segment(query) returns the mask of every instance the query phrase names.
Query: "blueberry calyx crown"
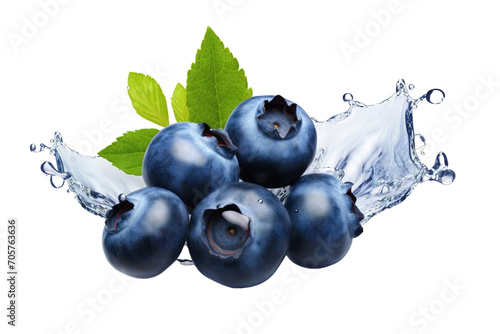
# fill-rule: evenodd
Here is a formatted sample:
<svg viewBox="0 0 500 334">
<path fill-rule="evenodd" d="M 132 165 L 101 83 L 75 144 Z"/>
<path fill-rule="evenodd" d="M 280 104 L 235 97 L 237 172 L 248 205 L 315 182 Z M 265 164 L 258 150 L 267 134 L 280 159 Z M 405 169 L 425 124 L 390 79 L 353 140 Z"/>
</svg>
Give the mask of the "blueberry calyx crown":
<svg viewBox="0 0 500 334">
<path fill-rule="evenodd" d="M 230 204 L 220 208 L 207 210 L 203 213 L 202 222 L 204 226 L 202 241 L 211 254 L 224 259 L 231 258 L 237 259 L 251 240 L 250 229 L 250 219 L 242 214 L 239 208 L 234 204 Z"/>
<path fill-rule="evenodd" d="M 263 112 L 257 118 L 259 125 L 264 132 L 271 136 L 282 139 L 293 136 L 299 129 L 302 120 L 297 115 L 297 104 L 294 103 L 290 104 L 280 95 L 276 95 L 272 100 L 265 100 L 263 104 Z"/>
<path fill-rule="evenodd" d="M 353 201 L 353 205 L 352 210 L 358 219 L 358 223 L 359 223 L 365 218 L 363 214 L 355 204 L 357 200 L 355 196 L 352 192 L 352 188 L 349 188 L 346 193 L 352 200 Z M 355 238 L 359 236 L 363 231 L 363 227 L 360 225 L 354 229 L 352 233 L 352 237 Z"/>
<path fill-rule="evenodd" d="M 233 143 L 229 137 L 228 133 L 226 131 L 219 129 L 211 129 L 207 123 L 200 123 L 199 125 L 202 129 L 201 133 L 202 137 L 212 138 L 212 137 L 216 139 L 217 147 L 221 149 L 227 153 L 234 155 L 236 151 L 237 147 Z"/>
<path fill-rule="evenodd" d="M 113 206 L 113 207 L 106 215 L 105 226 L 106 224 L 106 229 L 111 232 L 112 231 L 116 232 L 117 230 L 117 226 L 119 222 L 119 218 L 123 216 L 126 213 L 130 211 L 134 208 L 134 204 L 126 200 L 124 200 Z"/>
</svg>

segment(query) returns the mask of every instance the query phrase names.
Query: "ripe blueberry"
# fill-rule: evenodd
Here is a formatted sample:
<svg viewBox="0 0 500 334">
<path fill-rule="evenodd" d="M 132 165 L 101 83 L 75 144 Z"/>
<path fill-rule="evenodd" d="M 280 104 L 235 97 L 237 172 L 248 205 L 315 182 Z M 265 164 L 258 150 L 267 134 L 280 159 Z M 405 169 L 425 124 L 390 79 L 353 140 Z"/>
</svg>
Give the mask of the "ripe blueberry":
<svg viewBox="0 0 500 334">
<path fill-rule="evenodd" d="M 161 273 L 175 261 L 181 252 L 187 238 L 189 222 L 189 213 L 183 202 L 173 193 L 162 188 L 154 187 L 146 187 L 133 192 L 127 195 L 125 200 L 114 206 L 112 210 L 108 213 L 102 239 L 103 247 L 106 258 L 113 267 L 124 274 L 138 278 L 148 278 L 153 277 Z"/>
<path fill-rule="evenodd" d="M 143 179 L 148 186 L 157 186 L 170 190 L 180 197 L 190 211 L 207 195 L 221 186 L 239 180 L 239 167 L 235 154 L 236 148 L 224 130 L 213 130 L 205 123 L 180 122 L 172 124 L 159 132 L 152 140 L 145 153 L 142 168 Z"/>
<path fill-rule="evenodd" d="M 350 189 L 352 185 L 351 183 L 343 183 L 331 175 L 318 173 L 319 174 L 308 174 L 301 177 L 291 188 L 289 196 L 285 199 L 285 206 L 290 216 L 292 224 L 292 239 L 290 249 L 287 255 L 291 261 L 301 266 L 309 268 L 321 268 L 334 264 L 343 258 L 349 250 L 353 238 L 361 234 L 363 229 L 359 223 L 364 217 L 355 204 L 355 198 Z"/>
<path fill-rule="evenodd" d="M 274 96 L 257 96 L 246 100 L 237 106 L 230 116 L 226 124 L 225 129 L 238 149 L 236 154 L 240 165 L 240 176 L 242 180 L 259 184 L 268 188 L 276 188 L 291 184 L 301 176 L 313 159 L 316 151 L 317 137 L 313 122 L 302 108 L 278 95 Z"/>
<path fill-rule="evenodd" d="M 220 188 L 205 198 L 195 209 L 191 218 L 188 240 L 188 247 L 194 264 L 203 275 L 223 285 L 235 288 L 250 287 L 261 283 L 268 279 L 277 269 L 288 251 L 290 239 L 290 218 L 285 208 L 275 195 L 265 188 L 251 183 L 241 182 L 227 185 Z"/>
</svg>

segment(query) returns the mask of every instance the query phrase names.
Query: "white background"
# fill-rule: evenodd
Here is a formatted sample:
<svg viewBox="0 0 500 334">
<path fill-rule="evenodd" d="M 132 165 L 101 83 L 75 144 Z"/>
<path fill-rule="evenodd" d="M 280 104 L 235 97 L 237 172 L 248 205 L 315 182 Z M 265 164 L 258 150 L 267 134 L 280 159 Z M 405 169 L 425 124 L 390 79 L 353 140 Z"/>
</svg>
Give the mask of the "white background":
<svg viewBox="0 0 500 334">
<path fill-rule="evenodd" d="M 491 0 L 476 0 L 465 6 L 454 1 L 408 0 L 388 0 L 339 2 L 327 1 L 200 0 L 180 1 L 58 1 L 44 15 L 44 1 L 2 1 L 0 9 L 1 34 L 0 91 L 2 160 L 1 165 L 1 271 L 6 273 L 5 234 L 7 217 L 19 218 L 19 291 L 18 328 L 6 326 L 7 280 L 0 284 L 2 332 L 43 333 L 125 333 L 137 331 L 156 333 L 394 333 L 499 333 L 500 293 L 498 195 L 497 158 L 500 85 L 498 34 L 500 27 L 498 11 Z M 57 129 L 68 145 L 93 156 L 125 131 L 154 126 L 135 114 L 127 100 L 126 90 L 128 71 L 148 73 L 158 80 L 169 100 L 176 82 L 184 83 L 207 26 L 211 26 L 240 62 L 256 95 L 280 94 L 298 103 L 310 114 L 321 120 L 348 108 L 341 98 L 346 91 L 364 103 L 375 103 L 393 94 L 398 78 L 417 85 L 413 93 L 416 97 L 437 86 L 448 94 L 442 105 L 422 104 L 415 113 L 416 131 L 430 140 L 424 160 L 430 165 L 438 151 L 445 151 L 458 178 L 450 187 L 428 182 L 418 186 L 405 202 L 371 219 L 342 262 L 319 271 L 301 270 L 286 259 L 273 278 L 254 288 L 235 290 L 218 285 L 198 273 L 195 268 L 174 265 L 156 279 L 119 281 L 101 251 L 103 220 L 84 211 L 67 191 L 53 189 L 38 167 L 51 156 L 29 152 L 30 143 L 48 143 Z M 357 52 L 347 56 L 341 49 L 348 44 Z M 12 38 L 24 38 L 19 46 L 12 43 Z M 35 23 L 36 31 L 25 27 Z M 226 4 L 222 12 L 215 8 Z"/>
</svg>

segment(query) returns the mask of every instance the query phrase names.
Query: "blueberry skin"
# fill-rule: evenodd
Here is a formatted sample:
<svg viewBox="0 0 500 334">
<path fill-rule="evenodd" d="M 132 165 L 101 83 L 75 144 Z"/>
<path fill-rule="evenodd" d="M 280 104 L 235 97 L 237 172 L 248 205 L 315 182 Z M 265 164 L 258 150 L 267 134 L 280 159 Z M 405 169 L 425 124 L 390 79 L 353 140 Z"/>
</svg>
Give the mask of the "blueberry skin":
<svg viewBox="0 0 500 334">
<path fill-rule="evenodd" d="M 268 188 L 276 188 L 291 184 L 300 177 L 312 161 L 315 155 L 317 140 L 316 130 L 312 121 L 303 109 L 294 103 L 279 96 L 255 96 L 244 101 L 237 106 L 228 119 L 225 129 L 238 149 L 236 154 L 240 165 L 240 178 L 245 181 L 256 183 Z M 293 124 L 291 118 L 296 118 Z"/>
<path fill-rule="evenodd" d="M 162 129 L 151 141 L 145 153 L 142 168 L 142 175 L 146 185 L 162 187 L 171 191 L 181 198 L 190 211 L 207 195 L 221 186 L 239 180 L 239 166 L 235 154 L 236 148 L 224 130 L 211 130 L 207 124 L 201 123 L 179 122 Z"/>
<path fill-rule="evenodd" d="M 195 209 L 191 218 L 188 240 L 188 248 L 195 266 L 205 276 L 223 285 L 234 288 L 241 288 L 254 286 L 263 282 L 273 275 L 286 255 L 289 248 L 291 227 L 289 215 L 283 205 L 274 194 L 265 188 L 251 183 L 241 182 L 231 184 L 220 188 L 205 198 Z M 225 210 L 239 211 L 241 215 L 249 219 L 248 232 L 221 218 L 220 212 Z M 233 226 L 237 231 L 231 239 L 228 233 Z M 210 222 L 215 222 L 212 228 Z"/>
<path fill-rule="evenodd" d="M 322 268 L 336 263 L 346 255 L 354 238 L 363 232 L 360 222 L 364 217 L 355 205 L 355 198 L 350 191 L 353 183 L 343 183 L 333 176 L 326 174 L 317 173 L 304 175 L 296 183 L 292 185 L 289 196 L 285 199 L 285 206 L 290 216 L 292 224 L 292 240 L 288 256 L 290 260 L 300 266 L 310 268 Z"/>
<path fill-rule="evenodd" d="M 173 193 L 162 188 L 154 187 L 146 187 L 133 192 L 128 195 L 126 200 L 114 206 L 112 210 L 108 213 L 102 239 L 103 247 L 106 258 L 115 269 L 127 275 L 138 278 L 149 278 L 159 275 L 175 261 L 181 252 L 187 238 L 189 223 L 189 213 L 183 202 Z"/>
</svg>

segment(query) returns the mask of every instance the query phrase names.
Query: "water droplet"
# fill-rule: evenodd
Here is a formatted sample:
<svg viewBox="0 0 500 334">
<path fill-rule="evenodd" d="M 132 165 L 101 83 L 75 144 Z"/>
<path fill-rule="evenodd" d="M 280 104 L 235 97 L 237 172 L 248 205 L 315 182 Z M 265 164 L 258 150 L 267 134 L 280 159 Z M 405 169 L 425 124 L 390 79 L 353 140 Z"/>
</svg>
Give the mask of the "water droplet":
<svg viewBox="0 0 500 334">
<path fill-rule="evenodd" d="M 455 171 L 448 169 L 448 160 L 446 155 L 444 152 L 440 152 L 436 157 L 436 159 L 432 169 L 428 171 L 428 175 L 427 179 L 433 180 L 438 182 L 444 185 L 448 185 L 452 183 L 455 179 Z"/>
<path fill-rule="evenodd" d="M 130 88 L 130 86 L 127 86 L 127 90 L 131 89 Z"/>
<path fill-rule="evenodd" d="M 262 204 L 264 202 L 262 201 L 264 200 L 260 199 L 259 198 L 258 203 Z"/>
<path fill-rule="evenodd" d="M 47 148 L 50 149 L 50 147 L 48 147 L 44 144 L 42 142 L 39 146 L 39 148 L 37 148 L 36 144 L 31 144 L 30 147 L 30 151 L 36 153 L 42 152 L 43 150 Z"/>
<path fill-rule="evenodd" d="M 380 191 L 380 194 L 385 194 L 389 193 L 390 189 L 387 185 L 386 185 L 382 186 L 382 187 Z"/>
<path fill-rule="evenodd" d="M 349 93 L 345 93 L 343 96 L 343 101 L 345 102 L 349 102 L 353 101 L 353 95 Z"/>
<path fill-rule="evenodd" d="M 413 90 L 415 88 L 414 84 L 410 84 L 408 87 L 409 90 Z"/>
<path fill-rule="evenodd" d="M 123 202 L 127 200 L 127 198 L 126 194 L 122 193 L 118 196 L 118 200 L 121 202 Z"/>
<path fill-rule="evenodd" d="M 445 97 L 445 93 L 440 89 L 432 89 L 428 91 L 424 96 L 427 101 L 432 104 L 439 104 L 443 102 Z"/>
<path fill-rule="evenodd" d="M 294 212 L 297 213 L 300 211 L 297 209 L 295 209 Z"/>
<path fill-rule="evenodd" d="M 453 170 L 445 169 L 446 170 L 442 170 L 437 173 L 434 179 L 435 180 L 440 183 L 444 185 L 448 185 L 454 182 L 455 178 L 455 174 Z"/>
</svg>

